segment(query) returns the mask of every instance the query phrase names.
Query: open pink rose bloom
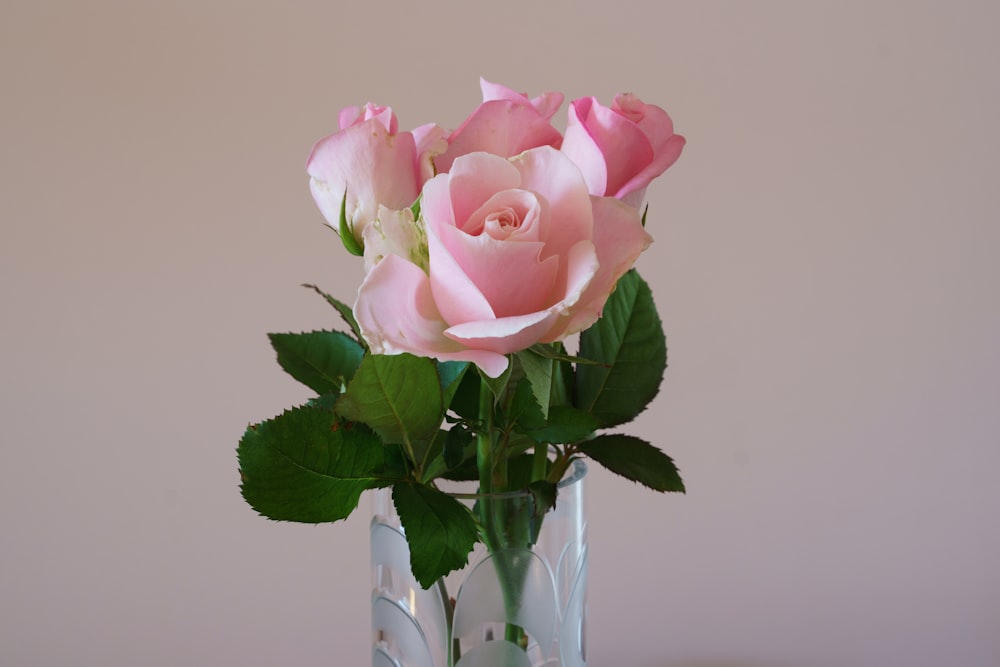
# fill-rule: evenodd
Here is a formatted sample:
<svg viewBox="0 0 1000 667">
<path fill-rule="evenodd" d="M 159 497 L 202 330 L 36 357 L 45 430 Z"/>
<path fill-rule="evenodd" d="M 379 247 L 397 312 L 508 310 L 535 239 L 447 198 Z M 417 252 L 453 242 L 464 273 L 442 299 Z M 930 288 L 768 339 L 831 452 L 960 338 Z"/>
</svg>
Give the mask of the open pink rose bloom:
<svg viewBox="0 0 1000 667">
<path fill-rule="evenodd" d="M 317 143 L 307 165 L 313 195 L 331 227 L 352 233 L 351 242 L 363 245 L 365 275 L 353 309 L 362 333 L 374 354 L 408 353 L 445 360 L 471 361 L 493 378 L 508 368 L 507 355 L 541 343 L 555 342 L 593 325 L 617 282 L 653 240 L 642 225 L 639 209 L 648 183 L 676 161 L 684 145 L 666 112 L 631 95 L 619 95 L 610 109 L 590 97 L 572 102 L 565 138 L 549 123 L 564 96 L 551 92 L 532 99 L 504 87 L 482 81 L 484 102 L 451 134 L 434 124 L 399 133 L 391 109 L 370 105 L 341 112 L 341 131 Z M 419 216 L 410 210 L 419 195 Z"/>
</svg>

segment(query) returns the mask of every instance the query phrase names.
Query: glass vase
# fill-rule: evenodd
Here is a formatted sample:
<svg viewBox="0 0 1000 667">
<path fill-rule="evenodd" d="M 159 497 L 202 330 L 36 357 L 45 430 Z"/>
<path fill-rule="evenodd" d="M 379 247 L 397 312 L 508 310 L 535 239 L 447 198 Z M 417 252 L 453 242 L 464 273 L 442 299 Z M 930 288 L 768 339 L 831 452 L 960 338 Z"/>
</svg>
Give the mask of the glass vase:
<svg viewBox="0 0 1000 667">
<path fill-rule="evenodd" d="M 477 543 L 466 566 L 423 590 L 410 571 L 408 545 L 388 489 L 375 490 L 371 532 L 373 667 L 584 667 L 586 663 L 584 632 L 586 613 L 587 557 L 584 493 L 586 465 L 577 459 L 560 482 L 556 506 L 544 514 L 536 512 L 535 500 L 529 492 L 477 494 L 475 482 L 443 489 L 469 506 L 477 517 L 490 544 Z"/>
</svg>

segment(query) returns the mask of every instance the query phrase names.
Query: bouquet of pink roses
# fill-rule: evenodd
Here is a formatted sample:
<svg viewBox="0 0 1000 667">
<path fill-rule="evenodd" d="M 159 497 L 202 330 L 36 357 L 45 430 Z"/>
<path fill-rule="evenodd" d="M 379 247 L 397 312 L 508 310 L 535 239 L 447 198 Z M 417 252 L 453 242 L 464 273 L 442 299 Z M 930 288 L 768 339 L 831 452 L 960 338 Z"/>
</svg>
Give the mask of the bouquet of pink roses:
<svg viewBox="0 0 1000 667">
<path fill-rule="evenodd" d="M 269 335 L 283 369 L 317 393 L 312 401 L 248 428 L 238 448 L 244 498 L 259 513 L 276 520 L 327 522 L 348 517 L 365 489 L 389 487 L 409 542 L 412 572 L 425 588 L 464 563 L 475 542 L 502 549 L 498 521 L 536 526 L 513 534 L 529 544 L 541 518 L 557 501 L 557 484 L 575 459 L 586 456 L 612 471 L 659 491 L 684 491 L 672 459 L 639 438 L 607 431 L 636 417 L 657 393 L 666 365 L 666 342 L 649 288 L 631 266 L 651 242 L 642 208 L 647 185 L 678 159 L 684 144 L 666 112 L 631 95 L 618 95 L 610 108 L 589 97 L 572 101 L 564 135 L 549 122 L 562 103 L 562 94 L 548 93 L 533 99 L 483 80 L 483 103 L 452 133 L 434 124 L 400 132 L 392 109 L 370 104 L 340 112 L 338 132 L 316 143 L 307 163 L 313 197 L 349 252 L 362 257 L 364 276 L 352 307 L 314 288 L 340 313 L 348 330 Z M 499 516 L 487 506 L 467 507 L 438 488 L 445 479 L 476 479 L 481 493 L 528 489 L 534 501 L 520 516 Z M 561 341 L 579 332 L 578 351 L 570 355 Z"/>
</svg>

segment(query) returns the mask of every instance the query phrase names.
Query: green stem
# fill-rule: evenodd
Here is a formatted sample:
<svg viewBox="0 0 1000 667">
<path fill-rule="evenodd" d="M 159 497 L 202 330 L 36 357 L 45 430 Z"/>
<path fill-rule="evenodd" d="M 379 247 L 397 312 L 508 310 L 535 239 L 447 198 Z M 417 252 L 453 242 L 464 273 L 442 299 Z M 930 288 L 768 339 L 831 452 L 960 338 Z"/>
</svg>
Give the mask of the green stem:
<svg viewBox="0 0 1000 667">
<path fill-rule="evenodd" d="M 443 577 L 437 580 L 437 584 L 438 592 L 441 598 L 446 618 L 446 636 L 452 638 L 447 647 L 448 654 L 446 660 L 446 665 L 454 665 L 460 658 L 460 647 L 458 639 L 453 637 L 454 617 L 454 609 Z"/>
<path fill-rule="evenodd" d="M 532 482 L 546 479 L 547 470 L 547 466 L 548 445 L 540 443 L 536 443 L 534 447 L 531 478 Z"/>
<path fill-rule="evenodd" d="M 492 393 L 485 381 L 481 380 L 479 403 L 479 417 L 480 423 L 476 438 L 477 456 L 477 463 L 481 494 L 489 494 L 493 492 L 493 471 L 494 467 L 493 436 L 493 406 Z"/>
<path fill-rule="evenodd" d="M 567 446 L 564 451 L 558 451 L 556 457 L 551 466 L 548 472 L 547 481 L 557 485 L 562 479 L 573 460 L 573 456 L 575 449 L 571 446 Z"/>
<path fill-rule="evenodd" d="M 480 423 L 477 435 L 477 463 L 481 496 L 479 503 L 481 534 L 488 551 L 493 554 L 511 546 L 523 546 L 519 544 L 508 544 L 509 540 L 505 533 L 505 526 L 508 521 L 529 521 L 531 516 L 507 517 L 507 500 L 498 501 L 492 496 L 495 492 L 508 490 L 506 456 L 497 457 L 497 443 L 494 439 L 493 418 L 494 403 L 492 391 L 484 380 L 480 385 L 479 418 Z M 511 572 L 502 559 L 497 559 L 495 563 L 509 617 L 512 613 L 512 608 L 519 596 L 517 589 L 523 582 L 516 581 L 516 576 Z M 526 637 L 522 628 L 509 622 L 505 628 L 505 639 L 526 649 Z"/>
<path fill-rule="evenodd" d="M 495 443 L 495 448 L 493 466 L 493 490 L 502 492 L 510 490 L 509 483 L 508 468 L 507 435 L 505 432 L 497 443 Z"/>
</svg>

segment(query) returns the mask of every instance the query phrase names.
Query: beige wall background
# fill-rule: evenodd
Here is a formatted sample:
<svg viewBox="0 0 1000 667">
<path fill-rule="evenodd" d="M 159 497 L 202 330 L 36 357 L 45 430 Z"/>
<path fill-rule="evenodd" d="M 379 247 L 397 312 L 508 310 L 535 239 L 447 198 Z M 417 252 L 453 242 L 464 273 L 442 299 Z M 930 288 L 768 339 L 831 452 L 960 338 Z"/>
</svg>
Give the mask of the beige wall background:
<svg viewBox="0 0 1000 667">
<path fill-rule="evenodd" d="M 406 128 L 434 120 L 454 128 L 479 100 L 479 75 L 531 93 L 562 89 L 568 98 L 631 91 L 668 109 L 689 143 L 681 161 L 650 190 L 650 227 L 658 240 L 640 263 L 666 320 L 671 363 L 664 390 L 631 429 L 674 455 L 690 487 L 687 496 L 657 497 L 597 469 L 591 476 L 590 665 L 640 667 L 997 666 L 1000 662 L 1000 451 L 1000 300 L 998 4 L 987 2 L 590 2 L 509 0 L 503 3 L 175 2 L 0 2 L 0 212 L 0 663 L 7 665 L 368 665 L 368 519 L 321 527 L 278 524 L 258 518 L 240 499 L 234 447 L 245 426 L 307 398 L 276 365 L 264 334 L 334 326 L 333 311 L 298 284 L 312 281 L 349 300 L 361 277 L 311 204 L 303 163 L 314 140 L 334 130 L 339 108 L 370 100 L 393 105 Z"/>
</svg>

